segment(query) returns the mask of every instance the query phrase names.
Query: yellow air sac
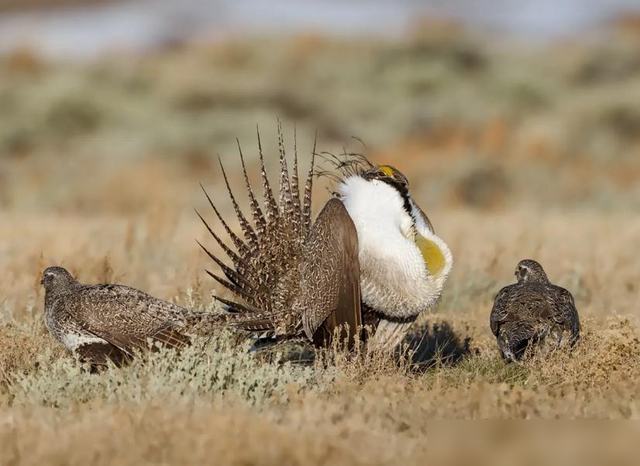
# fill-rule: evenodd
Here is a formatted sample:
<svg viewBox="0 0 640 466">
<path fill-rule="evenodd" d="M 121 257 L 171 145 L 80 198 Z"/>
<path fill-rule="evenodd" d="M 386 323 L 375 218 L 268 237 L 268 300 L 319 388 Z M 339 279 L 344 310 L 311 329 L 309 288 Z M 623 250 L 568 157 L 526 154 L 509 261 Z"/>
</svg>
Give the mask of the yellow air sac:
<svg viewBox="0 0 640 466">
<path fill-rule="evenodd" d="M 432 276 L 439 274 L 445 266 L 445 257 L 438 245 L 434 242 L 418 234 L 417 233 L 415 241 L 424 259 L 427 269 Z"/>
</svg>

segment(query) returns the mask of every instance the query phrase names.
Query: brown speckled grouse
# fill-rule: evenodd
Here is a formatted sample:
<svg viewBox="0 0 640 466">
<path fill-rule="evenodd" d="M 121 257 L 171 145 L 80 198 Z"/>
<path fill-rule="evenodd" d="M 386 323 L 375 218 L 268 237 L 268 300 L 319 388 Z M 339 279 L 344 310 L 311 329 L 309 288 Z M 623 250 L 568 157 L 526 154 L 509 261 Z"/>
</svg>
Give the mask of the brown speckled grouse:
<svg viewBox="0 0 640 466">
<path fill-rule="evenodd" d="M 543 346 L 547 348 L 556 348 L 566 342 L 573 345 L 579 337 L 580 323 L 573 297 L 568 290 L 550 283 L 545 272 L 540 264 L 533 260 L 523 260 L 518 263 L 515 273 L 518 283 L 502 288 L 496 296 L 490 318 L 490 327 L 497 340 L 502 356 L 509 361 L 520 359 L 529 346 Z"/>
<path fill-rule="evenodd" d="M 45 288 L 45 323 L 51 334 L 84 361 L 97 365 L 105 364 L 109 360 L 120 364 L 132 356 L 135 350 L 145 350 L 149 348 L 149 342 L 158 343 L 171 348 L 181 348 L 191 342 L 184 332 L 188 325 L 197 323 L 199 317 L 197 313 L 151 296 L 143 292 L 126 286 L 109 284 L 93 285 L 82 285 L 68 271 L 61 267 L 49 267 L 43 273 L 41 282 Z"/>
</svg>

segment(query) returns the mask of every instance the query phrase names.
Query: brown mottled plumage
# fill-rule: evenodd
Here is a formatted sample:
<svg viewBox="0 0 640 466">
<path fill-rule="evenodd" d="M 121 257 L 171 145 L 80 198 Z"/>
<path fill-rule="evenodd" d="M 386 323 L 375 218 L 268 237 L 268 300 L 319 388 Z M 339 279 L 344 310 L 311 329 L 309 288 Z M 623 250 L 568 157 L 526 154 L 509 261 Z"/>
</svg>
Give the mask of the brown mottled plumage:
<svg viewBox="0 0 640 466">
<path fill-rule="evenodd" d="M 229 185 L 226 174 L 222 168 L 225 184 L 245 239 L 233 233 L 206 192 L 207 199 L 235 247 L 235 251 L 228 247 L 212 229 L 204 218 L 198 213 L 210 233 L 234 265 L 229 267 L 200 244 L 210 258 L 221 268 L 224 278 L 207 271 L 213 278 L 240 298 L 239 302 L 217 298 L 230 312 L 225 319 L 227 324 L 252 332 L 270 335 L 281 339 L 305 337 L 319 345 L 327 345 L 337 327 L 348 328 L 347 336 L 352 344 L 362 324 L 360 293 L 357 231 L 341 200 L 332 199 L 323 208 L 315 222 L 311 221 L 311 199 L 314 171 L 315 145 L 301 200 L 298 172 L 297 146 L 294 144 L 294 158 L 291 176 L 287 163 L 281 127 L 279 125 L 279 153 L 280 173 L 277 200 L 273 193 L 267 174 L 259 134 L 258 145 L 264 213 L 249 181 L 242 151 L 238 145 L 251 212 L 251 223 L 243 214 Z"/>
<path fill-rule="evenodd" d="M 434 308 L 438 302 L 452 266 L 452 255 L 443 240 L 435 235 L 431 222 L 410 196 L 407 177 L 390 165 L 373 165 L 363 155 L 324 156 L 336 170 L 319 172 L 337 184 L 333 199 L 327 202 L 313 224 L 311 220 L 311 196 L 314 171 L 315 146 L 301 201 L 295 148 L 293 169 L 290 177 L 281 128 L 279 124 L 280 173 L 278 195 L 274 196 L 267 176 L 259 136 L 258 141 L 264 214 L 248 180 L 242 150 L 240 155 L 251 211 L 251 222 L 246 218 L 240 209 L 223 170 L 226 187 L 243 233 L 243 240 L 233 233 L 207 194 L 211 206 L 231 240 L 235 251 L 225 244 L 201 216 L 208 230 L 232 262 L 230 267 L 202 247 L 222 270 L 224 277 L 207 272 L 238 297 L 238 302 L 217 298 L 234 314 L 224 319 L 227 323 L 258 334 L 262 332 L 280 339 L 304 336 L 319 345 L 326 345 L 336 327 L 348 328 L 349 341 L 353 343 L 363 322 L 376 331 L 368 341 L 369 349 L 391 350 L 398 346 L 419 314 Z"/>
<path fill-rule="evenodd" d="M 574 344 L 579 336 L 580 324 L 573 297 L 569 291 L 550 283 L 541 265 L 533 260 L 523 260 L 518 263 L 516 270 L 517 283 L 502 288 L 496 296 L 490 319 L 490 327 L 496 338 L 503 357 L 508 360 L 520 359 L 528 346 L 541 345 L 550 348 L 559 347 L 567 337 L 570 345 Z"/>
<path fill-rule="evenodd" d="M 133 355 L 135 350 L 145 350 L 149 348 L 149 342 L 158 343 L 171 348 L 181 348 L 190 343 L 189 338 L 183 333 L 189 324 L 195 324 L 198 320 L 197 313 L 151 296 L 143 292 L 126 286 L 109 284 L 93 285 L 82 285 L 62 267 L 51 267 L 44 270 L 41 283 L 45 286 L 45 323 L 51 334 L 82 359 L 93 364 L 101 365 L 110 360 L 120 364 Z"/>
</svg>

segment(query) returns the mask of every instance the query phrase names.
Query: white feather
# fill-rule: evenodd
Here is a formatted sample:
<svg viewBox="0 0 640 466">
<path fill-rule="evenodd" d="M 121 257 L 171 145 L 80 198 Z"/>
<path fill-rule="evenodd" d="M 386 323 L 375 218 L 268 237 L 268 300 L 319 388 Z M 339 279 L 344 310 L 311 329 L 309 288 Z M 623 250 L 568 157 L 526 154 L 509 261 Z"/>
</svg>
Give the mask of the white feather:
<svg viewBox="0 0 640 466">
<path fill-rule="evenodd" d="M 61 335 L 61 341 L 67 349 L 73 351 L 82 346 L 87 344 L 94 343 L 99 343 L 107 345 L 110 344 L 105 340 L 89 333 L 82 333 L 68 332 Z"/>
<path fill-rule="evenodd" d="M 442 290 L 452 266 L 452 255 L 444 241 L 430 231 L 412 203 L 413 216 L 405 211 L 402 197 L 398 191 L 388 184 L 377 180 L 368 181 L 358 176 L 352 176 L 344 180 L 339 187 L 341 198 L 355 225 L 358 233 L 362 297 L 364 302 L 373 309 L 391 317 L 404 318 L 414 317 L 421 313 L 434 307 L 441 296 Z M 429 273 L 421 253 L 414 240 L 414 228 L 419 234 L 435 243 L 440 249 L 445 259 L 445 264 L 442 270 L 435 276 Z"/>
<path fill-rule="evenodd" d="M 51 334 L 59 340 L 68 350 L 73 351 L 86 344 L 94 343 L 109 344 L 107 341 L 83 329 L 75 323 L 70 323 L 63 329 L 55 322 L 55 318 L 50 312 L 46 312 L 45 317 L 45 324 Z"/>
</svg>

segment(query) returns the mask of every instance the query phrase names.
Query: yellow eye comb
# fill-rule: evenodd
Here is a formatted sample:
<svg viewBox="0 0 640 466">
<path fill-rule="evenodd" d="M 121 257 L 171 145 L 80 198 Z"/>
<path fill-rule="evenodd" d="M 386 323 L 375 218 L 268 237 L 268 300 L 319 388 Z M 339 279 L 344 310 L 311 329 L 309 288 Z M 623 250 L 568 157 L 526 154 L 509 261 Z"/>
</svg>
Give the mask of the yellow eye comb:
<svg viewBox="0 0 640 466">
<path fill-rule="evenodd" d="M 394 169 L 391 167 L 387 165 L 383 165 L 379 167 L 379 170 L 384 173 L 388 176 L 391 177 L 395 177 Z"/>
</svg>

